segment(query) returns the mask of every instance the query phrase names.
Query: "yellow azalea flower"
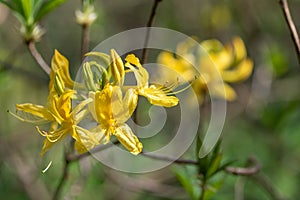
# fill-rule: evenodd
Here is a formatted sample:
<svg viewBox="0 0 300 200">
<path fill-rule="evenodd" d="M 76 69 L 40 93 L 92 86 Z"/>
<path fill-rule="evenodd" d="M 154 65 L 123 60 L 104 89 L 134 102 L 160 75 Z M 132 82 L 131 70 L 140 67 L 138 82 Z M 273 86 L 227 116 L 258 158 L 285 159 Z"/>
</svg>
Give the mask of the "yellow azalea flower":
<svg viewBox="0 0 300 200">
<path fill-rule="evenodd" d="M 173 88 L 156 87 L 158 86 L 152 85 L 149 86 L 148 80 L 149 82 L 149 75 L 146 69 L 141 66 L 139 59 L 132 54 L 131 54 L 127 56 L 125 60 L 127 61 L 125 65 L 127 67 L 134 73 L 137 81 L 137 91 L 139 95 L 146 97 L 151 104 L 156 105 L 167 107 L 177 106 L 178 102 L 178 98 L 174 96 L 168 96 L 168 94 L 171 90 Z"/>
<path fill-rule="evenodd" d="M 71 98 L 74 93 L 73 91 L 67 91 L 61 95 L 50 93 L 48 98 L 46 106 L 37 105 L 28 103 L 16 105 L 17 111 L 21 111 L 41 119 L 47 122 L 52 123 L 48 132 L 42 131 L 37 126 L 37 130 L 45 137 L 44 144 L 42 149 L 41 156 L 47 151 L 56 143 L 65 137 L 65 136 L 70 135 L 75 139 L 75 148 L 79 153 L 83 153 L 92 148 L 99 143 L 99 139 L 97 135 L 93 135 L 89 132 L 77 126 L 77 125 L 84 117 L 88 112 L 88 110 L 83 108 L 93 100 L 91 98 L 84 100 L 80 103 L 71 111 Z M 28 120 L 25 118 L 19 117 L 23 122 Z M 79 135 L 79 133 L 77 129 L 81 130 Z"/>
<path fill-rule="evenodd" d="M 97 135 L 105 135 L 106 141 L 107 143 L 110 139 L 111 135 L 114 135 L 126 149 L 135 155 L 139 154 L 142 150 L 143 147 L 136 136 L 133 133 L 130 127 L 125 123 L 130 117 L 136 108 L 138 97 L 134 89 L 128 89 L 123 99 L 122 96 L 122 92 L 120 87 L 106 84 L 102 91 L 90 92 L 90 97 L 94 98 L 94 102 L 89 104 L 90 113 L 91 112 L 95 119 L 99 124 L 98 130 L 101 132 Z"/>
<path fill-rule="evenodd" d="M 158 62 L 170 68 L 178 73 L 187 81 L 193 81 L 193 88 L 198 94 L 199 99 L 202 100 L 207 91 L 208 87 L 210 95 L 228 100 L 229 101 L 236 99 L 236 94 L 233 88 L 225 82 L 232 83 L 243 81 L 249 77 L 253 69 L 253 64 L 252 60 L 248 59 L 246 53 L 246 49 L 241 38 L 237 37 L 233 39 L 232 45 L 228 44 L 224 46 L 217 40 L 207 40 L 200 43 L 201 47 L 197 47 L 195 41 L 193 46 L 189 40 L 188 40 L 178 45 L 177 52 L 185 58 L 179 57 L 175 58 L 171 53 L 163 52 L 158 56 Z M 190 52 L 196 48 L 198 48 L 199 55 Z M 192 74 L 199 76 L 195 81 L 192 80 L 193 76 Z M 168 81 L 169 75 L 163 72 L 163 75 Z M 198 66 L 199 73 L 193 68 Z"/>
<path fill-rule="evenodd" d="M 69 71 L 69 61 L 63 55 L 58 52 L 60 51 L 55 50 L 54 55 L 52 58 L 51 65 L 50 79 L 49 86 L 50 93 L 54 91 L 55 87 L 55 80 L 58 76 L 61 81 L 62 87 L 66 87 L 70 89 L 73 89 L 74 85 L 74 81 L 71 79 Z"/>
</svg>

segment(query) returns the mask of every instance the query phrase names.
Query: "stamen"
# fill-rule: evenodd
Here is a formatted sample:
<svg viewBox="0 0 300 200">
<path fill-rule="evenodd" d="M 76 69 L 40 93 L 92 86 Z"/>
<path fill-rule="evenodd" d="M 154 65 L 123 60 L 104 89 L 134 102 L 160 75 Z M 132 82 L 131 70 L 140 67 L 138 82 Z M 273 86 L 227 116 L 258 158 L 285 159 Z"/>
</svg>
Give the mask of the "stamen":
<svg viewBox="0 0 300 200">
<path fill-rule="evenodd" d="M 45 173 L 50 167 L 52 163 L 52 161 L 50 161 L 46 168 L 43 170 L 42 169 L 42 173 Z"/>
</svg>

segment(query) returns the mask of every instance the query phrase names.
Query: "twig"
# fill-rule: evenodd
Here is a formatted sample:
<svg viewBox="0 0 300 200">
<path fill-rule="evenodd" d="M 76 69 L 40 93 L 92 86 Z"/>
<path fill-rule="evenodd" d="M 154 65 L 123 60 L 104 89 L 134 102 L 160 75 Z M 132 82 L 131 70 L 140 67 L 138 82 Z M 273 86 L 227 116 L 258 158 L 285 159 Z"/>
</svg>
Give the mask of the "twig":
<svg viewBox="0 0 300 200">
<path fill-rule="evenodd" d="M 27 46 L 31 54 L 36 61 L 45 72 L 49 75 L 50 75 L 51 68 L 49 66 L 44 60 L 36 48 L 35 44 L 32 40 L 31 42 L 27 43 Z"/>
<path fill-rule="evenodd" d="M 285 19 L 288 25 L 293 42 L 295 47 L 298 59 L 299 65 L 300 63 L 300 41 L 299 36 L 297 32 L 297 30 L 292 18 L 289 8 L 287 0 L 279 0 L 279 2 L 281 6 Z"/>
<path fill-rule="evenodd" d="M 260 171 L 261 167 L 260 163 L 253 158 L 249 158 L 249 163 L 250 161 L 252 165 L 248 167 L 243 168 L 241 167 L 232 167 L 230 166 L 225 168 L 224 170 L 225 172 L 233 175 L 244 176 L 250 176 L 256 174 Z M 141 151 L 141 155 L 151 158 L 168 162 L 173 162 L 177 164 L 183 164 L 198 165 L 198 162 L 194 160 L 184 159 L 177 159 L 172 157 L 159 155 L 155 154 L 148 153 L 143 151 L 142 153 Z"/>
<path fill-rule="evenodd" d="M 89 34 L 89 25 L 85 24 L 83 24 L 82 27 L 82 36 L 81 41 L 82 39 L 81 44 L 81 61 L 85 60 L 84 59 L 84 55 L 88 52 L 89 48 L 90 35 Z"/>
<path fill-rule="evenodd" d="M 177 159 L 172 157 L 159 155 L 155 154 L 148 153 L 143 151 L 143 152 L 140 153 L 140 154 L 153 159 L 160 160 L 168 162 L 173 162 L 177 164 L 188 164 L 197 165 L 198 163 L 197 161 L 185 159 Z"/>
<path fill-rule="evenodd" d="M 148 26 L 147 30 L 144 43 L 144 47 L 142 53 L 141 65 L 142 64 L 144 64 L 147 59 L 147 52 L 148 52 L 147 48 L 149 40 L 150 34 L 150 28 L 148 27 L 151 27 L 153 23 L 154 18 L 156 13 L 156 10 L 158 6 L 159 2 L 163 1 L 161 0 L 154 0 L 154 1 L 151 12 L 149 19 L 147 23 L 147 28 Z"/>
<path fill-rule="evenodd" d="M 229 166 L 225 168 L 225 171 L 230 174 L 234 175 L 243 176 L 249 176 L 253 175 L 258 174 L 261 168 L 261 164 L 254 158 L 250 157 L 248 160 L 251 165 L 251 166 L 243 168 L 241 167 L 233 167 Z"/>
<path fill-rule="evenodd" d="M 67 160 L 68 158 L 68 162 L 73 162 L 81 159 L 91 155 L 93 153 L 99 152 L 104 150 L 114 145 L 120 144 L 119 143 L 119 141 L 115 141 L 113 142 L 105 145 L 101 145 L 97 147 L 96 147 L 88 152 L 82 154 L 68 155 Z"/>
</svg>

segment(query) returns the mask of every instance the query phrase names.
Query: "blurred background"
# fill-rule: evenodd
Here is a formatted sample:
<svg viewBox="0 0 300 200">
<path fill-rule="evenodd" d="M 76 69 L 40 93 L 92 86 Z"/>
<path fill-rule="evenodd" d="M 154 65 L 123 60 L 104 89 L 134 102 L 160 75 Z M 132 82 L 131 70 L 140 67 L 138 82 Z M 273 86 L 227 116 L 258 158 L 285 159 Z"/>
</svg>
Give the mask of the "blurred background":
<svg viewBox="0 0 300 200">
<path fill-rule="evenodd" d="M 245 82 L 233 85 L 239 97 L 236 101 L 228 103 L 227 119 L 224 127 L 222 148 L 225 160 L 236 160 L 235 165 L 243 166 L 249 156 L 255 156 L 262 165 L 262 172 L 285 199 L 297 199 L 300 194 L 299 188 L 300 182 L 300 89 L 300 68 L 290 34 L 277 0 L 200 0 L 163 0 L 159 5 L 153 26 L 169 28 L 197 37 L 201 40 L 215 38 L 225 43 L 230 42 L 234 36 L 239 36 L 244 40 L 249 57 L 254 60 L 254 70 L 252 76 Z M 63 165 L 62 145 L 58 146 L 48 155 L 43 158 L 39 156 L 43 139 L 32 125 L 21 122 L 9 114 L 6 110 L 15 111 L 15 104 L 29 102 L 43 105 L 48 95 L 48 77 L 35 62 L 27 50 L 19 33 L 19 23 L 6 7 L 0 3 L 0 157 L 0 197 L 13 200 L 22 199 L 50 199 L 61 177 Z M 106 167 L 91 158 L 86 158 L 77 163 L 72 163 L 67 183 L 63 189 L 64 199 L 121 199 L 189 199 L 187 192 L 182 188 L 174 173 L 180 167 L 174 166 L 153 173 L 138 175 L 120 173 Z M 69 59 L 73 78 L 80 66 L 80 48 L 81 30 L 79 25 L 75 23 L 75 11 L 81 7 L 81 1 L 69 0 L 44 18 L 42 25 L 47 32 L 37 46 L 44 58 L 49 64 L 55 48 Z M 106 38 L 125 30 L 145 26 L 148 20 L 153 1 L 145 0 L 117 0 L 105 1 L 97 0 L 95 8 L 99 17 L 91 28 L 91 49 Z M 258 182 L 250 178 L 241 178 L 224 174 L 222 186 L 212 199 L 234 199 L 238 192 L 243 191 L 244 199 L 255 200 L 273 199 Z M 296 26 L 300 24 L 300 0 L 291 0 L 289 3 Z M 46 167 L 50 160 L 54 160 L 51 168 L 45 173 L 40 172 Z"/>
</svg>

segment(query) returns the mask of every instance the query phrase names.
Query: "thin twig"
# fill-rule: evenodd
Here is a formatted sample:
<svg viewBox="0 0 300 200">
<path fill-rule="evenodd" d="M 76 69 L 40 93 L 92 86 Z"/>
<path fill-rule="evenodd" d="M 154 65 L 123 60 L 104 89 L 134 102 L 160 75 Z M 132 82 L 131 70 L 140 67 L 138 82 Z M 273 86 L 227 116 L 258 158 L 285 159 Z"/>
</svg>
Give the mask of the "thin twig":
<svg viewBox="0 0 300 200">
<path fill-rule="evenodd" d="M 164 156 L 155 154 L 153 154 L 146 152 L 142 151 L 144 152 L 139 153 L 142 155 L 153 159 L 160 160 L 168 162 L 173 162 L 177 164 L 188 164 L 197 165 L 198 163 L 197 161 L 185 159 L 177 159 L 173 157 L 168 156 Z"/>
<path fill-rule="evenodd" d="M 289 8 L 287 0 L 279 0 L 279 2 L 281 6 L 285 19 L 288 25 L 293 42 L 295 47 L 298 59 L 299 65 L 300 63 L 300 41 L 298 33 L 295 25 L 292 18 Z"/>
<path fill-rule="evenodd" d="M 250 176 L 259 173 L 261 167 L 260 163 L 253 158 L 250 158 L 249 161 L 251 162 L 251 166 L 247 167 L 232 167 L 230 166 L 225 168 L 224 170 L 225 172 L 233 175 L 244 176 Z M 172 162 L 178 164 L 183 164 L 198 165 L 198 162 L 194 160 L 184 159 L 177 159 L 173 157 L 165 156 L 154 154 L 148 153 L 143 151 L 142 153 L 140 154 L 150 158 L 164 161 L 168 162 Z"/>
<path fill-rule="evenodd" d="M 147 52 L 148 52 L 147 48 L 149 40 L 150 34 L 150 28 L 148 27 L 151 27 L 153 23 L 156 12 L 159 2 L 163 1 L 161 0 L 154 0 L 154 1 L 151 12 L 149 19 L 147 23 L 147 28 L 148 26 L 147 30 L 144 43 L 144 47 L 142 53 L 141 65 L 142 64 L 144 64 L 147 59 Z"/>
<path fill-rule="evenodd" d="M 261 164 L 254 158 L 253 159 L 252 157 L 248 159 L 248 161 L 250 164 L 250 166 L 248 167 L 233 167 L 229 166 L 225 168 L 225 171 L 230 174 L 234 175 L 243 176 L 249 176 L 253 175 L 258 174 L 261 168 Z"/>
<path fill-rule="evenodd" d="M 32 42 L 27 43 L 27 46 L 31 54 L 36 61 L 45 72 L 49 75 L 50 75 L 51 68 L 49 66 L 45 61 L 41 55 L 36 48 L 35 43 L 31 41 Z"/>
<path fill-rule="evenodd" d="M 91 155 L 93 153 L 99 152 L 104 150 L 114 145 L 120 144 L 119 143 L 119 141 L 115 141 L 113 142 L 105 145 L 101 145 L 97 147 L 96 147 L 88 152 L 82 154 L 68 155 L 68 157 L 67 158 L 69 162 L 73 162 L 81 159 Z"/>
<path fill-rule="evenodd" d="M 82 39 L 81 44 L 81 61 L 85 60 L 84 59 L 84 55 L 88 52 L 89 48 L 90 35 L 89 34 L 89 25 L 85 24 L 83 24 L 82 27 L 82 36 L 81 41 Z"/>
</svg>

